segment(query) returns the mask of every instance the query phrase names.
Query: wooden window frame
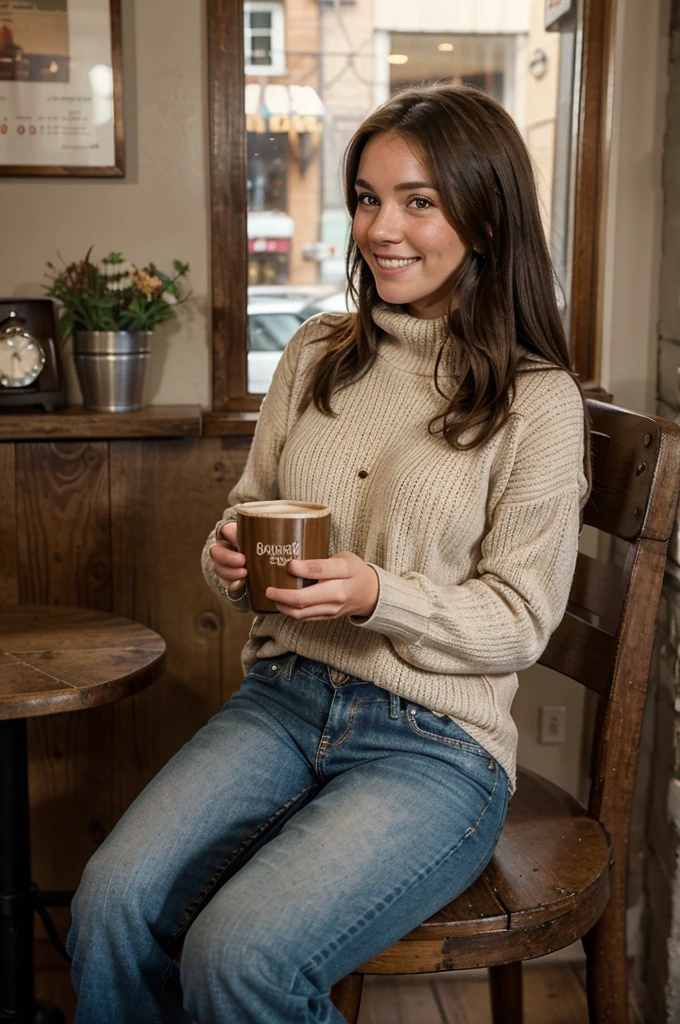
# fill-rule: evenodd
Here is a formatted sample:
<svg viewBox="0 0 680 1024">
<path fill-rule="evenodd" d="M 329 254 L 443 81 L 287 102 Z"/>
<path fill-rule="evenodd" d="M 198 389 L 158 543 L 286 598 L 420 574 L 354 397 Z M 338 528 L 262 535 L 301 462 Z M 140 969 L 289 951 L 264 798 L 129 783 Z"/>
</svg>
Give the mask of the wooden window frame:
<svg viewBox="0 0 680 1024">
<path fill-rule="evenodd" d="M 243 84 L 245 76 L 243 14 L 243 0 L 206 0 L 208 31 L 208 87 L 210 147 L 210 167 L 212 347 L 212 411 L 218 413 L 257 411 L 263 396 L 247 394 L 247 234 L 246 131 Z M 616 0 L 583 0 L 582 38 L 575 166 L 570 341 L 576 370 L 583 384 L 597 386 L 600 350 L 606 178 L 610 137 L 610 106 Z"/>
<path fill-rule="evenodd" d="M 571 291 L 570 343 L 575 369 L 584 386 L 599 384 L 602 326 L 602 307 L 604 280 L 606 188 L 611 140 L 611 101 L 614 64 L 614 32 L 617 0 L 584 0 L 582 31 L 581 67 L 575 169 L 573 244 Z"/>
</svg>

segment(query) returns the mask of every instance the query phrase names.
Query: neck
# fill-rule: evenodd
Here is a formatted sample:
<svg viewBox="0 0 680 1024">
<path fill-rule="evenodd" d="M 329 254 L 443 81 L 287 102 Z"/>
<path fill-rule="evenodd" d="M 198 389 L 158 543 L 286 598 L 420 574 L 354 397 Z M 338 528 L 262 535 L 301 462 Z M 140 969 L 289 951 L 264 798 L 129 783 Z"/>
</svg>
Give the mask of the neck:
<svg viewBox="0 0 680 1024">
<path fill-rule="evenodd" d="M 405 307 L 410 316 L 419 319 L 426 320 L 440 319 L 448 315 L 449 303 L 448 299 L 443 300 L 438 300 L 429 305 L 425 299 L 421 302 L 407 304 Z"/>
</svg>

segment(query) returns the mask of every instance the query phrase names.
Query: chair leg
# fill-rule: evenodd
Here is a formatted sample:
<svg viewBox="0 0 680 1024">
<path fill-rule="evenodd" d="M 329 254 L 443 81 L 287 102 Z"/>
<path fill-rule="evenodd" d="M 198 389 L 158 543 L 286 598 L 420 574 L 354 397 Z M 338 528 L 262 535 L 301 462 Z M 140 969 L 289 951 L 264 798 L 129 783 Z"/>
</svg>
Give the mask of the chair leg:
<svg viewBox="0 0 680 1024">
<path fill-rule="evenodd" d="M 493 1024 L 522 1024 L 523 1019 L 522 1002 L 522 965 L 520 961 L 511 964 L 488 967 L 491 995 L 492 1018 Z"/>
<path fill-rule="evenodd" d="M 341 1012 L 349 1024 L 355 1024 L 358 1018 L 364 979 L 364 974 L 350 974 L 334 985 L 331 990 L 331 999 L 336 1008 Z"/>
<path fill-rule="evenodd" d="M 628 975 L 624 899 L 615 901 L 612 895 L 603 915 L 583 941 L 586 957 L 587 992 L 590 1024 L 629 1024 Z"/>
</svg>

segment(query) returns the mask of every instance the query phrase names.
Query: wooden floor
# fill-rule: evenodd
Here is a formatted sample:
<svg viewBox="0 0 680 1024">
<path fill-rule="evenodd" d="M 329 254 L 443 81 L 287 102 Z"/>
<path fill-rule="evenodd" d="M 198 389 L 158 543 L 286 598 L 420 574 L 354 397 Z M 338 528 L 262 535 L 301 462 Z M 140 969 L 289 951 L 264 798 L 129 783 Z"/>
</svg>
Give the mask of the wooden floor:
<svg viewBox="0 0 680 1024">
<path fill-rule="evenodd" d="M 484 970 L 459 976 L 452 974 L 424 978 L 408 977 L 385 979 L 373 976 L 366 980 L 358 1024 L 491 1024 L 489 989 Z M 544 966 L 536 964 L 524 966 L 524 1024 L 587 1024 L 588 1018 L 585 991 L 579 974 L 568 965 Z"/>
<path fill-rule="evenodd" d="M 491 1024 L 488 983 L 484 971 L 437 976 L 389 978 L 371 977 L 366 980 L 359 1024 Z M 524 967 L 524 1024 L 588 1024 L 586 998 L 580 974 L 568 965 L 546 966 L 535 964 Z M 67 973 L 62 970 L 45 970 L 37 974 L 38 997 L 51 1001 L 66 1013 L 68 1024 L 72 1024 L 75 1001 Z"/>
</svg>

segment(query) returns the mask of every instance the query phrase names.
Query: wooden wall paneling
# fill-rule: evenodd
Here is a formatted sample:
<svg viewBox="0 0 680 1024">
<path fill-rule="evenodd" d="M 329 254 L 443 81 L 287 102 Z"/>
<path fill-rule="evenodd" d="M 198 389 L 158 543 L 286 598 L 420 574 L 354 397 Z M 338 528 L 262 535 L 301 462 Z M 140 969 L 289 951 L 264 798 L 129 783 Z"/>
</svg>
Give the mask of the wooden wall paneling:
<svg viewBox="0 0 680 1024">
<path fill-rule="evenodd" d="M 106 611 L 111 607 L 108 466 L 107 443 L 68 443 L 28 443 L 16 445 L 16 500 L 20 601 L 53 604 L 77 604 Z M 29 722 L 29 769 L 33 878 L 43 888 L 75 888 L 84 866 L 112 825 L 109 789 L 111 759 L 112 715 L 109 707 L 34 719 Z M 68 925 L 68 911 L 55 911 L 54 916 L 62 933 Z"/>
<path fill-rule="evenodd" d="M 108 444 L 102 441 L 49 443 L 31 442 L 17 444 L 17 512 L 19 532 L 19 560 L 22 568 L 20 600 L 27 603 L 72 604 L 109 612 L 111 606 L 108 471 Z"/>
<path fill-rule="evenodd" d="M 168 646 L 166 674 L 148 690 L 115 706 L 114 795 L 116 818 L 126 809 L 141 789 L 222 704 L 224 692 L 233 689 L 239 657 L 251 617 L 237 615 L 206 587 L 199 564 L 204 541 L 226 504 L 226 496 L 242 472 L 250 440 L 213 438 L 138 442 L 114 442 L 111 446 L 111 499 L 114 576 L 114 610 L 148 625 L 164 637 Z"/>
<path fill-rule="evenodd" d="M 19 599 L 18 580 L 17 529 L 15 474 L 15 446 L 9 442 L 0 445 L 0 603 L 17 603 Z"/>
</svg>

